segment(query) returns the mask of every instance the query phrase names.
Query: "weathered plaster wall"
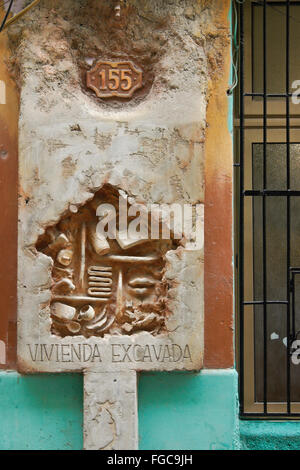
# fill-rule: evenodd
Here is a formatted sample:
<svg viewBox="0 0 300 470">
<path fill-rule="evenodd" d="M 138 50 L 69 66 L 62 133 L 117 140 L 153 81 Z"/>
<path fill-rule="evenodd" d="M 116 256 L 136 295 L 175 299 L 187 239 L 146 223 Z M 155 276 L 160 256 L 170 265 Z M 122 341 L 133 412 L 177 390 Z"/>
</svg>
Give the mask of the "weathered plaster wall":
<svg viewBox="0 0 300 470">
<path fill-rule="evenodd" d="M 196 2 L 205 18 L 205 31 L 194 31 L 200 45 L 206 42 L 210 55 L 211 77 L 207 116 L 208 129 L 206 135 L 205 155 L 206 161 L 206 253 L 207 271 L 205 283 L 206 320 L 205 333 L 207 341 L 205 363 L 206 367 L 232 367 L 233 359 L 232 305 L 231 234 L 231 166 L 232 160 L 230 135 L 227 125 L 228 103 L 226 93 L 229 78 L 230 56 L 228 28 L 229 0 L 201 0 Z M 218 374 L 205 372 L 196 375 L 184 374 L 141 374 L 139 383 L 140 443 L 141 448 L 236 448 L 237 415 L 235 403 L 237 392 L 235 371 Z M 10 435 L 3 444 L 8 448 L 45 448 L 46 439 L 57 448 L 80 448 L 82 444 L 82 431 L 80 419 L 82 415 L 81 401 L 68 399 L 82 396 L 82 378 L 73 374 L 66 376 L 49 375 L 22 378 L 3 372 L 0 383 L 1 403 L 7 408 L 4 415 L 0 410 L 1 435 Z M 62 413 L 60 405 L 64 387 L 68 396 L 61 401 L 67 406 L 68 421 L 73 426 L 66 428 L 60 417 Z M 9 310 L 4 313 L 15 320 L 15 297 L 13 294 Z M 175 422 L 183 422 L 186 433 L 178 439 Z M 153 433 L 151 427 L 159 423 L 158 432 L 163 422 L 168 439 L 160 433 Z M 26 436 L 23 431 L 31 415 L 36 419 L 31 420 L 32 434 Z M 8 122 L 16 127 L 18 108 L 9 107 L 15 109 Z M 3 337 L 7 339 L 7 324 L 3 321 Z M 16 159 L 9 171 L 16 176 Z M 11 209 L 12 224 L 16 224 L 16 213 Z M 0 105 L 0 111 L 4 110 L 8 119 L 8 108 Z M 9 281 L 14 293 L 14 274 Z M 3 187 L 7 194 L 9 185 L 5 179 Z M 47 391 L 52 387 L 55 392 L 48 398 Z M 14 392 L 14 402 L 8 399 L 10 392 Z M 41 421 L 43 424 L 43 434 L 39 437 Z M 194 14 L 187 7 L 186 16 Z M 15 94 L 10 103 L 17 103 Z M 162 390 L 163 406 L 159 405 Z M 53 443 L 54 430 L 57 437 Z M 17 251 L 14 246 L 11 256 Z M 6 317 L 1 313 L 0 321 Z M 25 382 L 32 385 L 24 387 Z"/>
<path fill-rule="evenodd" d="M 19 175 L 20 187 L 19 210 L 18 307 L 18 349 L 19 367 L 24 371 L 41 371 L 80 370 L 87 366 L 86 362 L 49 359 L 32 355 L 29 346 L 50 345 L 51 351 L 56 343 L 70 347 L 70 338 L 51 334 L 50 304 L 52 258 L 37 251 L 36 244 L 39 236 L 63 218 L 81 210 L 103 186 L 108 184 L 128 194 L 133 200 L 147 204 L 186 204 L 204 206 L 204 149 L 208 79 L 215 72 L 210 61 L 222 58 L 222 52 L 210 51 L 212 39 L 206 31 L 206 15 L 213 24 L 215 18 L 206 12 L 206 4 L 175 0 L 165 5 L 161 0 L 149 2 L 132 0 L 124 13 L 124 27 L 112 25 L 111 17 L 114 13 L 112 0 L 87 2 L 66 0 L 62 3 L 54 0 L 50 12 L 48 2 L 43 2 L 27 17 L 10 28 L 9 33 L 14 56 L 11 66 L 21 87 L 21 102 L 19 132 Z M 184 349 L 187 343 L 191 349 L 191 356 L 181 361 L 133 361 L 130 366 L 120 361 L 117 367 L 141 370 L 201 369 L 203 361 L 203 220 L 197 229 L 198 246 L 194 249 L 183 241 L 176 251 L 169 250 L 166 255 L 165 282 L 169 283 L 165 299 L 171 313 L 166 319 L 167 330 L 154 338 L 146 329 L 131 335 L 123 333 L 124 342 L 131 345 L 135 342 L 146 348 L 149 344 L 160 345 L 169 340 Z M 144 96 L 137 95 L 129 102 L 113 101 L 109 103 L 94 99 L 84 87 L 81 72 L 88 60 L 102 58 L 109 54 L 109 58 L 132 57 L 143 68 L 145 77 Z M 121 340 L 117 333 L 109 331 L 102 340 L 91 335 L 86 341 L 90 345 L 99 344 L 102 351 L 102 369 L 116 365 L 111 359 L 112 344 Z M 72 340 L 72 344 L 80 345 L 84 340 L 81 330 Z M 105 262 L 99 255 L 95 262 Z M 88 266 L 83 267 L 85 278 Z M 218 38 L 220 33 L 217 29 L 214 33 Z M 75 261 L 69 267 L 74 269 Z"/>
<path fill-rule="evenodd" d="M 228 100 L 226 92 L 230 70 L 230 47 L 224 48 L 228 36 L 229 12 L 230 0 L 223 1 L 215 0 L 205 11 L 214 18 L 223 38 L 218 45 L 223 54 L 223 60 L 213 60 L 219 50 L 212 51 L 211 62 L 217 73 L 211 76 L 207 116 L 208 125 L 205 148 L 206 168 L 205 175 L 206 179 L 205 238 L 205 254 L 206 258 L 205 281 L 205 336 L 206 340 L 205 349 L 205 367 L 231 367 L 233 363 L 232 300 L 232 246 L 231 242 L 232 232 L 232 206 L 231 202 L 232 188 L 232 146 L 230 134 L 227 127 L 228 111 Z M 11 318 L 11 331 L 15 328 L 16 308 L 15 283 L 16 268 L 15 251 L 13 244 L 16 238 L 15 230 L 16 222 L 16 202 L 14 198 L 14 186 L 16 182 L 16 137 L 12 140 L 14 147 L 14 154 L 10 152 L 10 158 L 2 162 L 3 168 L 7 167 L 7 176 L 15 178 L 13 186 L 7 178 L 3 178 L 2 190 L 5 195 L 9 195 L 6 229 L 10 229 L 9 236 L 5 236 L 5 230 L 1 231 L 3 235 L 3 253 L 11 263 L 2 263 L 3 276 L 4 282 L 9 283 L 7 291 L 12 293 L 7 297 L 0 299 L 4 303 L 3 313 L 0 320 L 1 324 L 2 337 L 7 342 L 8 328 L 8 317 Z M 1 70 L 2 76 L 7 82 L 7 105 L 0 106 L 0 110 L 9 124 L 10 133 L 16 135 L 18 112 L 17 102 L 18 98 L 17 91 L 12 80 L 8 78 L 7 68 L 1 60 Z M 6 33 L 1 35 L 1 57 L 5 58 L 9 56 Z M 209 31 L 209 23 L 207 23 L 207 32 L 212 40 L 217 34 L 217 29 Z M 13 350 L 15 346 L 14 337 L 12 333 L 9 349 Z M 3 125 L 1 132 L 9 126 Z M 7 277 L 8 268 L 12 274 Z M 205 6 L 205 1 L 199 3 Z M 6 304 L 8 298 L 10 303 Z"/>
<path fill-rule="evenodd" d="M 285 422 L 257 421 L 240 421 L 240 440 L 241 450 L 300 450 L 300 423 L 295 421 Z"/>
</svg>

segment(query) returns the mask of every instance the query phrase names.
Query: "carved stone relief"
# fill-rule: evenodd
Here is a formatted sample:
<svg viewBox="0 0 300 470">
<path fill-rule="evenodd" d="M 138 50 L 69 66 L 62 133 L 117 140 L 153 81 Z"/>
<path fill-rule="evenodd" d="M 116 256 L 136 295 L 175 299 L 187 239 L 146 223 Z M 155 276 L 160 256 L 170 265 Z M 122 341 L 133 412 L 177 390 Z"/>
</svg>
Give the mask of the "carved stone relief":
<svg viewBox="0 0 300 470">
<path fill-rule="evenodd" d="M 37 249 L 53 259 L 52 275 L 51 304 L 52 332 L 58 336 L 82 335 L 87 338 L 93 336 L 102 336 L 107 333 L 131 335 L 140 331 L 149 331 L 153 336 L 166 331 L 165 321 L 169 313 L 166 300 L 168 283 L 164 277 L 165 253 L 178 246 L 178 240 L 150 240 L 150 232 L 149 238 L 133 239 L 122 237 L 118 226 L 119 208 L 119 192 L 108 185 L 97 192 L 94 198 L 75 213 L 70 212 L 56 225 L 48 228 L 38 241 Z M 105 238 L 97 232 L 98 218 L 96 214 L 97 208 L 104 203 L 114 205 L 116 217 L 116 239 Z M 134 219 L 129 217 L 128 224 Z"/>
<path fill-rule="evenodd" d="M 14 55 L 10 68 L 21 88 L 19 136 L 18 329 L 18 361 L 21 372 L 54 372 L 87 371 L 95 368 L 99 371 L 184 370 L 201 369 L 203 360 L 203 271 L 204 153 L 206 102 L 210 62 L 199 37 L 207 19 L 198 2 L 175 0 L 171 2 L 130 0 L 119 5 L 112 0 L 51 0 L 51 10 L 46 0 L 9 28 L 10 42 Z M 197 231 L 198 247 L 181 237 L 127 238 L 118 223 L 119 195 L 128 196 L 127 204 L 198 206 L 201 214 Z M 100 219 L 97 211 L 100 204 L 111 204 L 116 208 L 117 229 L 115 238 L 100 237 L 97 228 Z M 185 11 L 188 3 L 193 3 L 193 15 Z M 94 76 L 95 89 L 89 87 Z"/>
<path fill-rule="evenodd" d="M 187 0 L 129 0 L 125 2 L 110 0 L 54 0 L 41 2 L 29 17 L 24 17 L 9 29 L 11 47 L 15 51 L 10 67 L 21 88 L 19 138 L 18 324 L 18 362 L 20 372 L 82 372 L 85 376 L 85 418 L 84 431 L 85 449 L 132 449 L 137 447 L 137 411 L 136 372 L 147 371 L 200 370 L 203 364 L 204 206 L 204 145 L 206 126 L 206 108 L 211 63 L 219 64 L 220 56 L 213 57 L 216 38 L 210 25 L 209 10 L 206 3 Z M 126 237 L 118 216 L 120 196 L 124 198 L 128 208 L 142 201 L 146 206 L 175 204 L 199 208 L 199 224 L 195 223 L 196 245 L 193 238 L 175 237 L 175 227 L 171 237 L 158 236 Z M 98 209 L 102 204 L 111 204 L 116 222 L 115 236 L 106 238 L 97 228 L 102 216 Z M 207 38 L 201 33 L 208 26 Z"/>
</svg>

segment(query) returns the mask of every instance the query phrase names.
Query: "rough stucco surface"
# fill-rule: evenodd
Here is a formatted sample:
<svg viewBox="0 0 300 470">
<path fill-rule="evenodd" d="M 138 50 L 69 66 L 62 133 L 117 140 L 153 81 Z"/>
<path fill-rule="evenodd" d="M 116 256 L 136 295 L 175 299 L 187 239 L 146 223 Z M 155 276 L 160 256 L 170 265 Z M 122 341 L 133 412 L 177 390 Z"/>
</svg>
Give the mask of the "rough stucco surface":
<svg viewBox="0 0 300 470">
<path fill-rule="evenodd" d="M 300 450 L 300 422 L 281 422 L 259 421 L 240 421 L 240 430 L 241 450 Z"/>
<path fill-rule="evenodd" d="M 222 61 L 223 49 L 229 44 L 227 28 L 216 29 L 212 2 L 170 1 L 166 3 L 158 0 L 154 2 L 131 2 L 126 29 L 110 35 L 103 25 L 107 24 L 107 9 L 111 3 L 87 2 L 51 2 L 52 11 L 44 1 L 31 15 L 10 30 L 11 46 L 15 52 L 11 67 L 21 87 L 21 103 L 19 145 L 20 196 L 19 201 L 20 226 L 19 237 L 19 349 L 20 367 L 24 370 L 79 370 L 87 364 L 32 363 L 26 343 L 57 343 L 57 338 L 49 337 L 50 260 L 34 250 L 37 239 L 49 225 L 56 223 L 71 208 L 84 205 L 104 183 L 108 183 L 145 202 L 203 204 L 204 182 L 204 143 L 206 128 L 206 106 L 209 89 L 209 77 L 213 77 Z M 184 346 L 187 339 L 193 350 L 193 361 L 186 360 L 174 366 L 179 369 L 198 369 L 202 366 L 203 343 L 203 250 L 191 251 L 182 248 L 168 255 L 167 277 L 178 283 L 172 290 L 170 301 L 172 314 L 168 322 L 169 334 L 167 338 L 155 339 L 156 344 L 176 343 Z M 134 56 L 145 71 L 153 70 L 155 75 L 148 74 L 149 87 L 145 96 L 137 95 L 131 103 L 99 103 L 83 88 L 81 74 L 84 63 L 97 55 L 121 55 L 123 50 L 126 56 Z M 139 369 L 173 369 L 173 363 L 133 365 Z M 143 345 L 155 341 L 146 333 L 141 333 L 137 339 Z M 104 350 L 111 338 L 104 338 Z M 203 241 L 203 225 L 199 233 Z M 84 338 L 75 338 L 75 342 L 82 342 Z"/>
</svg>

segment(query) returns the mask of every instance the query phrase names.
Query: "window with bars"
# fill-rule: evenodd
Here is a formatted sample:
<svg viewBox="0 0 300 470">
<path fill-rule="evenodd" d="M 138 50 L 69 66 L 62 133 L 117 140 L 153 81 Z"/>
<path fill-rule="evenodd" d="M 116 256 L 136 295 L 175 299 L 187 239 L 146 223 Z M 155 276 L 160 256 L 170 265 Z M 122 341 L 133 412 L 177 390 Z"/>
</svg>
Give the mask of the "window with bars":
<svg viewBox="0 0 300 470">
<path fill-rule="evenodd" d="M 300 107 L 295 101 L 293 83 L 300 79 L 300 56 L 298 49 L 300 42 L 300 1 L 234 0 L 238 5 L 240 76 L 235 119 L 236 141 L 236 189 L 237 303 L 239 331 L 239 361 L 241 417 L 300 418 L 300 366 L 295 359 L 299 358 L 295 341 L 300 339 Z"/>
</svg>

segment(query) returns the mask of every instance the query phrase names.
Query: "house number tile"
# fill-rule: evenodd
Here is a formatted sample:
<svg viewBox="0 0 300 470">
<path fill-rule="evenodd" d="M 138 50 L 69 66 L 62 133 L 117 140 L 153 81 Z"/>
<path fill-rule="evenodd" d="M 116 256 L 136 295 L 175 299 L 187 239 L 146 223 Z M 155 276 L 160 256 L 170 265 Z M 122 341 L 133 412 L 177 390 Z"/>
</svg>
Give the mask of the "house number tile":
<svg viewBox="0 0 300 470">
<path fill-rule="evenodd" d="M 126 98 L 131 98 L 136 90 L 140 89 L 142 87 L 143 75 L 142 70 L 131 61 L 122 61 L 118 62 L 106 61 L 98 61 L 93 67 L 92 69 L 87 72 L 87 87 L 93 90 L 98 98 L 109 98 L 113 97 Z"/>
</svg>

